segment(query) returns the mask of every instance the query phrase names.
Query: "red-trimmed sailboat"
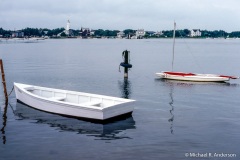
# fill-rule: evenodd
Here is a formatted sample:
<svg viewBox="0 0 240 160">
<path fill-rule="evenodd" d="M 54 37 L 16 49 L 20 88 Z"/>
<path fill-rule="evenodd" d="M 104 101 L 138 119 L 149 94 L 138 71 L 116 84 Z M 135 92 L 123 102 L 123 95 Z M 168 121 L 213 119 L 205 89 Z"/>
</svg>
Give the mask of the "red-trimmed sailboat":
<svg viewBox="0 0 240 160">
<path fill-rule="evenodd" d="M 206 82 L 222 82 L 229 81 L 231 79 L 237 79 L 240 77 L 230 76 L 223 75 L 209 74 L 197 74 L 193 73 L 175 72 L 171 72 L 165 71 L 167 72 L 156 73 L 156 74 L 159 78 L 175 80 L 191 81 Z"/>
<path fill-rule="evenodd" d="M 213 74 L 202 74 L 194 73 L 178 72 L 174 72 L 173 70 L 174 56 L 175 38 L 176 23 L 174 22 L 173 40 L 173 50 L 172 67 L 172 71 L 165 71 L 158 73 L 156 73 L 156 76 L 160 78 L 167 79 L 176 80 L 189 81 L 206 82 L 222 82 L 229 81 L 231 79 L 237 79 L 240 77 L 232 76 L 221 75 Z"/>
</svg>

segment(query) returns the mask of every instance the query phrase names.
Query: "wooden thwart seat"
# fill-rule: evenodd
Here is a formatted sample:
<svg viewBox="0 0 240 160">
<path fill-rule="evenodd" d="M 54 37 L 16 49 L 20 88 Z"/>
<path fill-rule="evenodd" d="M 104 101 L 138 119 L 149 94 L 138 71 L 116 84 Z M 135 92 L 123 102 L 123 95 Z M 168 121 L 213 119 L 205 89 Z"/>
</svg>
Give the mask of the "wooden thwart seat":
<svg viewBox="0 0 240 160">
<path fill-rule="evenodd" d="M 101 104 L 101 101 L 92 101 L 88 102 L 80 103 L 80 105 L 86 106 L 84 105 L 89 106 L 96 106 Z"/>
<path fill-rule="evenodd" d="M 66 97 L 50 97 L 49 99 L 58 101 L 62 101 L 65 100 Z"/>
</svg>

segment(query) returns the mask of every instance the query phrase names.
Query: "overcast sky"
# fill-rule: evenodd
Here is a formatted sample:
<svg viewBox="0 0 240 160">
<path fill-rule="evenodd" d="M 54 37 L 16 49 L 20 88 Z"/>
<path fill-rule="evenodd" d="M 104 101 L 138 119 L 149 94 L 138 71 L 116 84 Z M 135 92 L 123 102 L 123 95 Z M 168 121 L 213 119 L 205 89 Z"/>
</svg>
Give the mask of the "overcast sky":
<svg viewBox="0 0 240 160">
<path fill-rule="evenodd" d="M 70 20 L 72 29 L 78 29 L 82 27 L 85 27 L 93 29 L 108 29 L 113 30 L 136 29 L 144 29 L 150 31 L 155 31 L 168 30 L 172 29 L 174 20 L 177 22 L 177 29 L 191 29 L 224 30 L 228 32 L 235 31 L 240 31 L 240 0 L 0 0 L 0 28 L 14 30 L 22 29 L 27 27 L 36 28 L 47 28 L 51 29 L 63 27 L 65 28 L 68 19 Z"/>
</svg>

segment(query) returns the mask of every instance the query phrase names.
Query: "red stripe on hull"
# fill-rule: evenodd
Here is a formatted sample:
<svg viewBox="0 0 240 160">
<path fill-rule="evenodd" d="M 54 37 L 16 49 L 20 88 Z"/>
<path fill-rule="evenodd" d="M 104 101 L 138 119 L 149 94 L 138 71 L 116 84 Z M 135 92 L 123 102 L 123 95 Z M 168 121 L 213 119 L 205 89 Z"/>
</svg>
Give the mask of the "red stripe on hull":
<svg viewBox="0 0 240 160">
<path fill-rule="evenodd" d="M 174 75 L 185 76 L 195 76 L 195 74 L 191 73 L 177 72 L 163 72 L 170 75 Z"/>
<path fill-rule="evenodd" d="M 238 79 L 240 77 L 232 76 L 220 75 L 218 76 L 220 77 L 224 77 L 234 79 Z"/>
</svg>

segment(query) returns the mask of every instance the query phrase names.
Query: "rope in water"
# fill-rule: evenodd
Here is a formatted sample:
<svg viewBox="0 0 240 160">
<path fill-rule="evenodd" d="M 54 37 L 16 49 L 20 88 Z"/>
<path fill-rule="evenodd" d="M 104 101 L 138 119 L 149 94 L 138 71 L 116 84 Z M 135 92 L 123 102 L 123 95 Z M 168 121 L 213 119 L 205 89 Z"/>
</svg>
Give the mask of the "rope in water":
<svg viewBox="0 0 240 160">
<path fill-rule="evenodd" d="M 9 94 L 8 93 L 8 98 L 10 96 L 14 89 L 14 86 L 13 86 Z"/>
</svg>

